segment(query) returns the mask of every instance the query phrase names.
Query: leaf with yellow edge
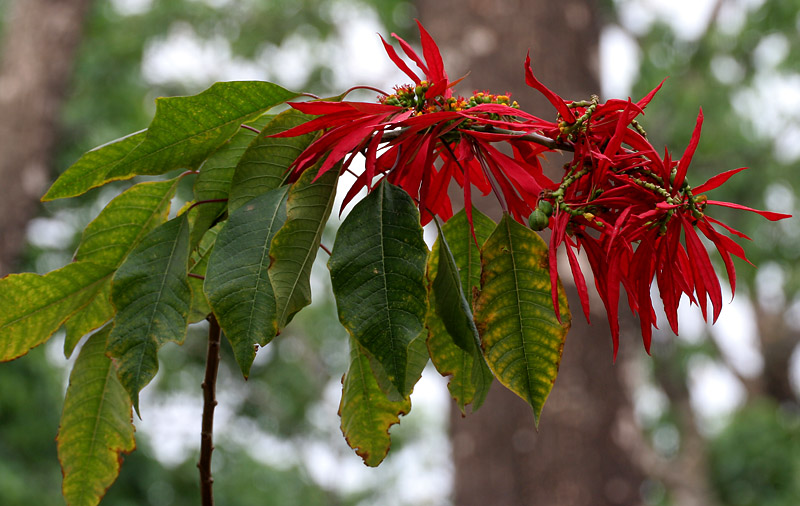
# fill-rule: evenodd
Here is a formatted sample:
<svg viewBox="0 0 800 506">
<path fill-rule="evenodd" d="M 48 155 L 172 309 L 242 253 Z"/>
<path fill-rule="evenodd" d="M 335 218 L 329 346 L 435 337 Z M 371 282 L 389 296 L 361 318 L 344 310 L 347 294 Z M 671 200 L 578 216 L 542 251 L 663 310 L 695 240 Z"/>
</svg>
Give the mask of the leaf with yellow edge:
<svg viewBox="0 0 800 506">
<path fill-rule="evenodd" d="M 62 488 L 64 497 L 70 506 L 92 506 L 98 504 L 108 488 L 115 480 L 120 470 L 120 453 L 129 453 L 135 449 L 131 404 L 128 394 L 119 382 L 114 364 L 105 354 L 106 341 L 111 327 L 108 326 L 90 337 L 83 347 L 73 367 L 62 413 L 58 436 L 58 454 L 64 476 Z"/>
<path fill-rule="evenodd" d="M 0 361 L 8 361 L 26 354 L 29 350 L 48 340 L 68 318 L 88 304 L 114 272 L 110 268 L 87 262 L 73 262 L 60 269 L 41 275 L 32 273 L 12 274 L 0 280 Z"/>
<path fill-rule="evenodd" d="M 350 343 L 350 367 L 342 379 L 343 389 L 339 412 L 341 419 L 341 429 L 350 447 L 354 449 L 367 466 L 376 467 L 382 462 L 389 450 L 391 442 L 388 428 L 399 422 L 399 416 L 407 414 L 412 407 L 409 398 L 399 401 L 390 401 L 378 385 L 370 367 L 370 361 L 352 337 Z"/>
<path fill-rule="evenodd" d="M 480 334 L 487 363 L 499 381 L 531 405 L 537 426 L 544 403 L 551 390 L 557 375 L 567 331 L 570 325 L 570 315 L 563 287 L 558 290 L 562 324 L 556 317 L 552 301 L 547 246 L 537 234 L 505 214 L 495 230 L 483 246 L 481 252 L 482 269 L 480 294 L 475 306 L 475 318 Z"/>
</svg>

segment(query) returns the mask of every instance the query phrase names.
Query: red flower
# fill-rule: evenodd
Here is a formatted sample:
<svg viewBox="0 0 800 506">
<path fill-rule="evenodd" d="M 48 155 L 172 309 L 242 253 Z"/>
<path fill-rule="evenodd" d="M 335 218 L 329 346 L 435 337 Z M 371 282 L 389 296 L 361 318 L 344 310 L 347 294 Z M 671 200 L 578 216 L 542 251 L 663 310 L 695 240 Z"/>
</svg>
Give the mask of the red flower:
<svg viewBox="0 0 800 506">
<path fill-rule="evenodd" d="M 294 109 L 319 117 L 277 136 L 294 136 L 315 131 L 325 132 L 301 154 L 292 165 L 295 175 L 321 162 L 318 174 L 322 174 L 342 160 L 346 170 L 356 154 L 363 153 L 366 159 L 365 168 L 345 198 L 344 206 L 364 187 L 370 190 L 383 178 L 401 187 L 420 204 L 420 208 L 447 220 L 454 214 L 446 191 L 452 179 L 463 187 L 466 210 L 471 211 L 471 190 L 473 186 L 484 194 L 494 191 L 505 209 L 521 222 L 527 218 L 541 191 L 551 182 L 543 176 L 537 155 L 548 149 L 539 145 L 531 148 L 522 136 L 553 125 L 520 110 L 507 96 L 478 91 L 469 98 L 455 97 L 438 48 L 419 22 L 424 59 L 420 57 L 404 40 L 394 35 L 406 55 L 423 73 L 422 78 L 412 71 L 390 44 L 382 40 L 389 57 L 415 84 L 396 87 L 393 94 L 381 97 L 379 104 L 355 102 L 315 102 L 290 104 Z M 499 140 L 512 144 L 514 156 L 507 156 L 491 145 Z M 423 211 L 422 222 L 427 223 L 432 217 Z"/>
</svg>

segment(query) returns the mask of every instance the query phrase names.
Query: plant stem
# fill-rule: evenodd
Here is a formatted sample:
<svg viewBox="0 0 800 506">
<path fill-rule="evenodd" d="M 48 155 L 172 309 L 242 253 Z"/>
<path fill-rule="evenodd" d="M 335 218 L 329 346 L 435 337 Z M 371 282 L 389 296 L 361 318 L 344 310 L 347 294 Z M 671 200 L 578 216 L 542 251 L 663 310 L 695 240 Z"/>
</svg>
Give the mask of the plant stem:
<svg viewBox="0 0 800 506">
<path fill-rule="evenodd" d="M 215 388 L 220 357 L 220 342 L 221 330 L 213 313 L 208 319 L 209 323 L 209 334 L 205 375 L 202 385 L 204 400 L 201 434 L 201 448 L 200 457 L 197 465 L 200 473 L 201 505 L 206 506 L 213 506 L 214 502 L 213 495 L 213 478 L 211 472 L 211 458 L 213 450 L 213 422 L 214 410 L 217 404 L 215 397 Z"/>
</svg>

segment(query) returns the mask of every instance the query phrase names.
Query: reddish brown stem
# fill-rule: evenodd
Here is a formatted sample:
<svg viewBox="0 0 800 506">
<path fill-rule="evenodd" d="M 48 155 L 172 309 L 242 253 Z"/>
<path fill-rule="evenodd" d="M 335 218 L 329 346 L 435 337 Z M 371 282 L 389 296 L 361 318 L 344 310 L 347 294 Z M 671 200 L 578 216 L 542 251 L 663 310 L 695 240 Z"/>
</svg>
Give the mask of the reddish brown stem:
<svg viewBox="0 0 800 506">
<path fill-rule="evenodd" d="M 261 133 L 259 132 L 261 131 L 256 128 L 245 124 L 241 124 L 240 127 L 243 128 L 250 130 L 256 133 Z"/>
<path fill-rule="evenodd" d="M 203 280 L 205 279 L 205 277 L 201 275 L 193 273 L 187 273 L 188 277 L 190 277 Z"/>
<path fill-rule="evenodd" d="M 325 246 L 321 243 L 320 242 L 319 246 L 322 250 L 326 252 L 329 256 L 332 254 L 330 250 Z"/>
<path fill-rule="evenodd" d="M 220 357 L 220 342 L 221 330 L 213 313 L 208 319 L 209 323 L 209 334 L 205 375 L 202 385 L 204 401 L 202 419 L 200 456 L 197 466 L 199 468 L 200 476 L 201 504 L 205 506 L 214 506 L 213 491 L 213 478 L 211 472 L 211 458 L 213 450 L 213 421 L 214 411 L 217 404 L 215 397 L 215 388 Z"/>
</svg>

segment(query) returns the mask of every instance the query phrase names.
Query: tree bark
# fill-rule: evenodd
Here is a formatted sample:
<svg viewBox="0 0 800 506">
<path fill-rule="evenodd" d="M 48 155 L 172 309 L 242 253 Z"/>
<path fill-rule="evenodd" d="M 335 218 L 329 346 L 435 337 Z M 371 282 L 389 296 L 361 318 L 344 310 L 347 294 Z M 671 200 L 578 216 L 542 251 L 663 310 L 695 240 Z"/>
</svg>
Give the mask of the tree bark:
<svg viewBox="0 0 800 506">
<path fill-rule="evenodd" d="M 584 321 L 576 296 L 571 294 L 573 320 L 557 381 L 543 412 L 538 434 L 529 406 L 496 382 L 481 410 L 463 419 L 454 407 L 451 428 L 455 466 L 454 504 L 459 506 L 565 504 L 572 506 L 631 505 L 641 503 L 639 490 L 643 480 L 642 473 L 618 440 L 620 414 L 632 412 L 621 376 L 627 355 L 639 341 L 634 331 L 622 336 L 623 349 L 616 365 L 612 363 L 611 339 L 600 301 L 594 301 L 591 328 Z M 529 49 L 535 75 L 546 85 L 567 99 L 585 99 L 599 93 L 598 54 L 599 26 L 593 2 L 577 1 L 517 0 L 417 1 L 421 20 L 441 46 L 450 76 L 454 79 L 472 71 L 459 88 L 463 94 L 486 87 L 494 93 L 511 92 L 524 109 L 545 118 L 556 117 L 553 108 L 541 95 L 524 85 L 524 56 Z"/>
<path fill-rule="evenodd" d="M 37 212 L 39 199 L 50 177 L 52 156 L 58 132 L 59 114 L 68 84 L 76 49 L 81 39 L 84 22 L 91 0 L 16 0 L 6 14 L 3 47 L 3 59 L 0 65 L 0 277 L 12 271 L 25 243 L 26 224 Z"/>
</svg>

